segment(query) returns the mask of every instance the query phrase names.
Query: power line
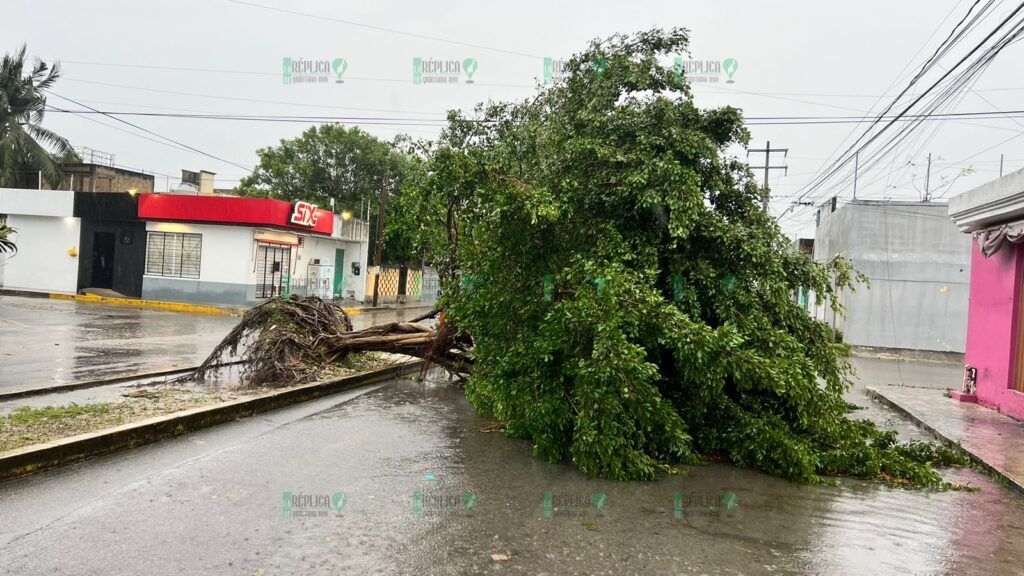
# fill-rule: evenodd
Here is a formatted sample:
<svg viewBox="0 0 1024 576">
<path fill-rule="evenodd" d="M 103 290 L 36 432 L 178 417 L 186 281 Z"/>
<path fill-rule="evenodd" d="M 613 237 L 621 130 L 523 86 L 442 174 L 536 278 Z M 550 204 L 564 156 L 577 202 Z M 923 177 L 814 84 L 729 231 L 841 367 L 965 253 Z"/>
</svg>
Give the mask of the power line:
<svg viewBox="0 0 1024 576">
<path fill-rule="evenodd" d="M 283 13 L 311 18 L 358 27 L 391 33 L 410 37 L 475 48 L 501 53 L 531 58 L 544 58 L 542 56 L 511 50 L 478 44 L 460 41 L 390 28 L 368 24 L 321 15 L 302 12 L 239 0 L 225 0 L 228 2 Z"/>
<path fill-rule="evenodd" d="M 110 114 L 104 113 L 80 102 L 60 95 L 52 91 L 48 90 L 46 92 L 57 97 L 92 111 L 103 115 L 122 123 L 162 139 L 197 153 L 219 161 L 225 163 L 250 171 L 252 168 L 219 157 L 194 147 L 188 145 L 127 121 Z"/>
<path fill-rule="evenodd" d="M 243 120 L 298 122 L 337 122 L 370 124 L 375 123 L 388 123 L 400 125 L 423 126 L 448 126 L 447 120 L 433 119 L 408 118 L 399 116 L 332 116 L 256 114 L 238 114 L 203 112 L 158 112 L 83 110 L 70 110 L 54 108 L 52 112 L 92 114 L 205 119 Z M 1019 110 L 1006 110 L 909 114 L 901 116 L 886 116 L 882 118 L 903 122 L 926 120 L 936 121 L 969 118 L 981 120 L 1000 120 L 1024 118 L 1024 109 Z M 788 125 L 866 123 L 875 120 L 852 116 L 768 116 L 762 117 L 752 116 L 744 118 L 744 123 L 750 125 Z M 489 121 L 483 120 L 469 120 L 484 123 Z M 157 107 L 139 106 L 151 108 Z M 123 105 L 136 106 L 132 104 Z"/>
<path fill-rule="evenodd" d="M 239 97 L 225 96 L 144 87 L 65 77 L 60 80 L 127 89 L 164 94 L 230 101 L 295 106 L 309 108 L 317 108 L 347 110 L 354 110 L 374 112 L 390 112 L 406 114 L 427 115 L 437 116 L 438 112 L 426 112 L 403 110 L 372 108 L 302 103 L 274 100 L 269 100 Z"/>
<path fill-rule="evenodd" d="M 872 130 L 894 106 L 936 61 L 937 56 L 945 53 L 947 41 L 942 44 L 897 98 L 893 100 L 871 125 L 844 153 L 840 155 L 824 173 L 814 179 L 802 189 L 805 195 L 813 191 L 835 174 L 852 159 L 852 154 L 862 152 L 892 126 L 948 78 L 956 70 L 979 50 L 1024 8 L 1024 3 L 1021 3 L 977 44 L 953 66 L 923 92 L 915 97 L 903 110 L 872 135 Z M 1018 22 L 978 58 L 974 61 L 928 105 L 933 108 L 945 102 L 971 78 L 977 75 L 978 70 L 983 69 L 1008 43 L 1013 41 L 1020 32 L 1020 23 Z M 882 146 L 882 150 L 906 136 L 906 128 Z M 957 41 L 969 29 L 965 28 L 957 37 Z M 978 21 L 979 13 L 971 25 Z M 915 123 L 910 126 L 915 127 L 919 123 Z M 788 208 L 783 214 L 789 212 Z"/>
<path fill-rule="evenodd" d="M 812 190 L 834 174 L 850 161 L 850 154 L 853 149 L 858 148 L 854 154 L 862 152 L 866 147 L 892 124 L 891 122 L 878 131 L 871 139 L 862 146 L 857 148 L 861 142 L 881 120 L 880 118 L 889 112 L 896 104 L 917 82 L 930 68 L 930 64 L 936 61 L 936 57 L 943 52 L 946 45 L 950 44 L 950 40 L 955 36 L 951 33 L 939 46 L 922 66 L 904 89 L 885 108 L 882 112 L 878 115 L 879 119 L 875 121 L 844 152 L 837 157 L 835 161 L 820 175 L 814 179 L 809 184 L 805 185 L 803 189 Z M 961 32 L 961 36 L 957 36 L 954 43 L 960 39 L 970 26 L 974 25 L 984 12 L 986 10 L 991 7 L 991 0 L 985 7 L 982 12 L 975 16 L 975 19 L 968 28 L 964 28 Z M 933 86 L 916 97 L 919 99 L 935 88 Z M 954 33 L 966 19 L 966 17 L 956 24 L 953 29 Z M 973 4 L 967 14 L 969 15 L 975 6 Z M 952 11 L 946 16 L 947 20 Z M 909 107 L 903 111 L 908 112 Z M 935 32 L 931 35 L 934 36 Z"/>
</svg>

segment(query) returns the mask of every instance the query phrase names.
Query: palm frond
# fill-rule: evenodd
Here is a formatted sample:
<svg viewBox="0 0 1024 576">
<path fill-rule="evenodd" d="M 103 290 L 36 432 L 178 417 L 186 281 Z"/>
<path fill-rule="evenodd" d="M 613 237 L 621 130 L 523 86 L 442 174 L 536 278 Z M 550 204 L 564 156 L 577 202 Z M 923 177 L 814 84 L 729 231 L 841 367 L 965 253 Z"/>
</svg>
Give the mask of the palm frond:
<svg viewBox="0 0 1024 576">
<path fill-rule="evenodd" d="M 17 170 L 39 171 L 50 184 L 57 185 L 64 181 L 60 163 L 54 155 L 62 157 L 74 152 L 71 144 L 64 138 L 42 126 L 46 108 L 46 93 L 60 76 L 60 63 L 48 64 L 37 58 L 26 72 L 26 44 L 12 54 L 5 54 L 0 62 L 0 185 L 12 186 L 19 180 Z"/>
<path fill-rule="evenodd" d="M 7 253 L 13 254 L 17 252 L 17 247 L 13 239 L 9 237 L 17 232 L 15 229 L 10 227 L 4 223 L 0 223 L 0 254 Z"/>
</svg>

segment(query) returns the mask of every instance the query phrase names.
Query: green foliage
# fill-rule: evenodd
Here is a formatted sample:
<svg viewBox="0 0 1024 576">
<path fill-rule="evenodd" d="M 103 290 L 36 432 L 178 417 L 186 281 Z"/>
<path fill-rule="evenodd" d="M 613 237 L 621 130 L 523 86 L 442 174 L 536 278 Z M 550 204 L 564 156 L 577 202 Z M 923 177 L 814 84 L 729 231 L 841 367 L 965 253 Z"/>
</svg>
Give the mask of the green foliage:
<svg viewBox="0 0 1024 576">
<path fill-rule="evenodd" d="M 17 248 L 14 241 L 9 237 L 17 232 L 14 228 L 9 227 L 6 223 L 0 221 L 0 254 L 9 253 L 17 253 Z"/>
<path fill-rule="evenodd" d="M 568 79 L 521 103 L 481 105 L 472 119 L 451 112 L 449 126 L 437 143 L 423 146 L 401 201 L 419 240 L 442 271 L 445 310 L 458 326 L 474 337 L 476 361 L 465 390 L 476 407 L 505 422 L 508 435 L 531 440 L 536 455 L 553 462 L 570 459 L 587 474 L 618 479 L 652 479 L 666 462 L 693 462 L 710 455 L 795 480 L 817 483 L 827 473 L 886 478 L 921 486 L 941 484 L 928 462 L 947 463 L 925 448 L 899 446 L 868 422 L 847 418 L 851 408 L 843 399 L 851 368 L 838 352 L 830 325 L 814 320 L 790 296 L 800 286 L 834 303 L 834 291 L 852 287 L 858 277 L 842 259 L 819 265 L 792 248 L 771 216 L 760 211 L 761 192 L 746 165 L 730 154 L 749 140 L 739 110 L 729 107 L 701 110 L 694 106 L 687 81 L 663 62 L 687 49 L 686 31 L 652 31 L 595 42 L 570 61 Z"/>
<path fill-rule="evenodd" d="M 19 175 L 25 172 L 33 173 L 40 172 L 45 180 L 52 185 L 58 185 L 64 180 L 59 160 L 53 156 L 68 157 L 75 154 L 67 140 L 42 126 L 46 104 L 45 91 L 51 88 L 59 77 L 59 64 L 51 66 L 38 60 L 26 74 L 26 48 L 24 44 L 17 53 L 5 55 L 0 62 L 0 187 L 16 187 L 20 180 Z"/>
<path fill-rule="evenodd" d="M 281 140 L 279 146 L 263 148 L 257 151 L 260 161 L 252 174 L 242 179 L 239 188 L 242 195 L 314 202 L 321 207 L 329 208 L 333 199 L 336 212 L 350 210 L 356 218 L 365 218 L 361 211 L 365 201 L 371 204 L 371 242 L 376 233 L 376 216 L 379 211 L 381 190 L 387 185 L 391 191 L 403 186 L 411 159 L 398 151 L 398 147 L 357 128 L 347 128 L 339 123 L 310 127 L 297 138 Z M 403 236 L 393 232 L 385 247 L 385 261 L 409 260 L 412 244 Z"/>
</svg>

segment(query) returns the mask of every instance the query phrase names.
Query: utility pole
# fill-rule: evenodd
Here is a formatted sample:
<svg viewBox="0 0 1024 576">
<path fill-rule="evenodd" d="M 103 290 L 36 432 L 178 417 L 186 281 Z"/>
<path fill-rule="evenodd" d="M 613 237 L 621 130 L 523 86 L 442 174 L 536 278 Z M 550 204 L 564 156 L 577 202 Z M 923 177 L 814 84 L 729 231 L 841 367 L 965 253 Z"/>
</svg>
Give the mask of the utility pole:
<svg viewBox="0 0 1024 576">
<path fill-rule="evenodd" d="M 765 155 L 765 161 L 764 166 L 751 166 L 750 168 L 754 170 L 764 169 L 764 183 L 763 187 L 764 191 L 762 201 L 762 207 L 765 212 L 768 212 L 768 204 L 770 196 L 769 183 L 769 171 L 775 169 L 783 169 L 788 176 L 788 166 L 771 166 L 771 152 L 780 152 L 784 153 L 784 160 L 789 150 L 780 148 L 772 149 L 769 140 L 765 149 L 747 149 L 748 160 L 751 153 L 759 153 L 763 152 Z"/>
<path fill-rule="evenodd" d="M 857 187 L 857 183 L 859 168 L 859 151 L 855 153 L 855 166 L 853 186 L 853 200 L 856 200 Z"/>
<path fill-rule="evenodd" d="M 1003 166 L 1004 156 L 1002 153 L 1000 156 L 1000 161 L 999 176 L 1002 177 L 1003 175 Z"/>
<path fill-rule="evenodd" d="M 383 229 L 385 225 L 385 215 L 387 206 L 389 182 L 389 178 L 386 172 L 384 184 L 381 191 L 381 196 L 378 215 L 378 220 L 376 234 L 376 242 L 374 260 L 376 270 L 373 289 L 373 307 L 378 307 L 379 286 L 382 268 Z"/>
<path fill-rule="evenodd" d="M 929 201 L 930 170 L 931 166 L 931 153 L 929 153 L 927 158 L 927 162 L 926 177 L 925 186 L 924 201 L 927 202 Z"/>
</svg>

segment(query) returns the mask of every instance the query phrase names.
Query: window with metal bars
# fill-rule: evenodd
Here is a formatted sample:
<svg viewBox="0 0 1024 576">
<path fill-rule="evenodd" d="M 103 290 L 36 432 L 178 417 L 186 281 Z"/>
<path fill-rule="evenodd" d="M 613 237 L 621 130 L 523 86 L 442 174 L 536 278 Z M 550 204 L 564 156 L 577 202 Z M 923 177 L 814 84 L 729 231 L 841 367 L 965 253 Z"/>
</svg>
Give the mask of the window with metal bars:
<svg viewBox="0 0 1024 576">
<path fill-rule="evenodd" d="M 198 279 L 200 274 L 202 239 L 202 234 L 194 234 L 163 232 L 147 232 L 146 264 L 145 273 L 149 275 Z"/>
</svg>

